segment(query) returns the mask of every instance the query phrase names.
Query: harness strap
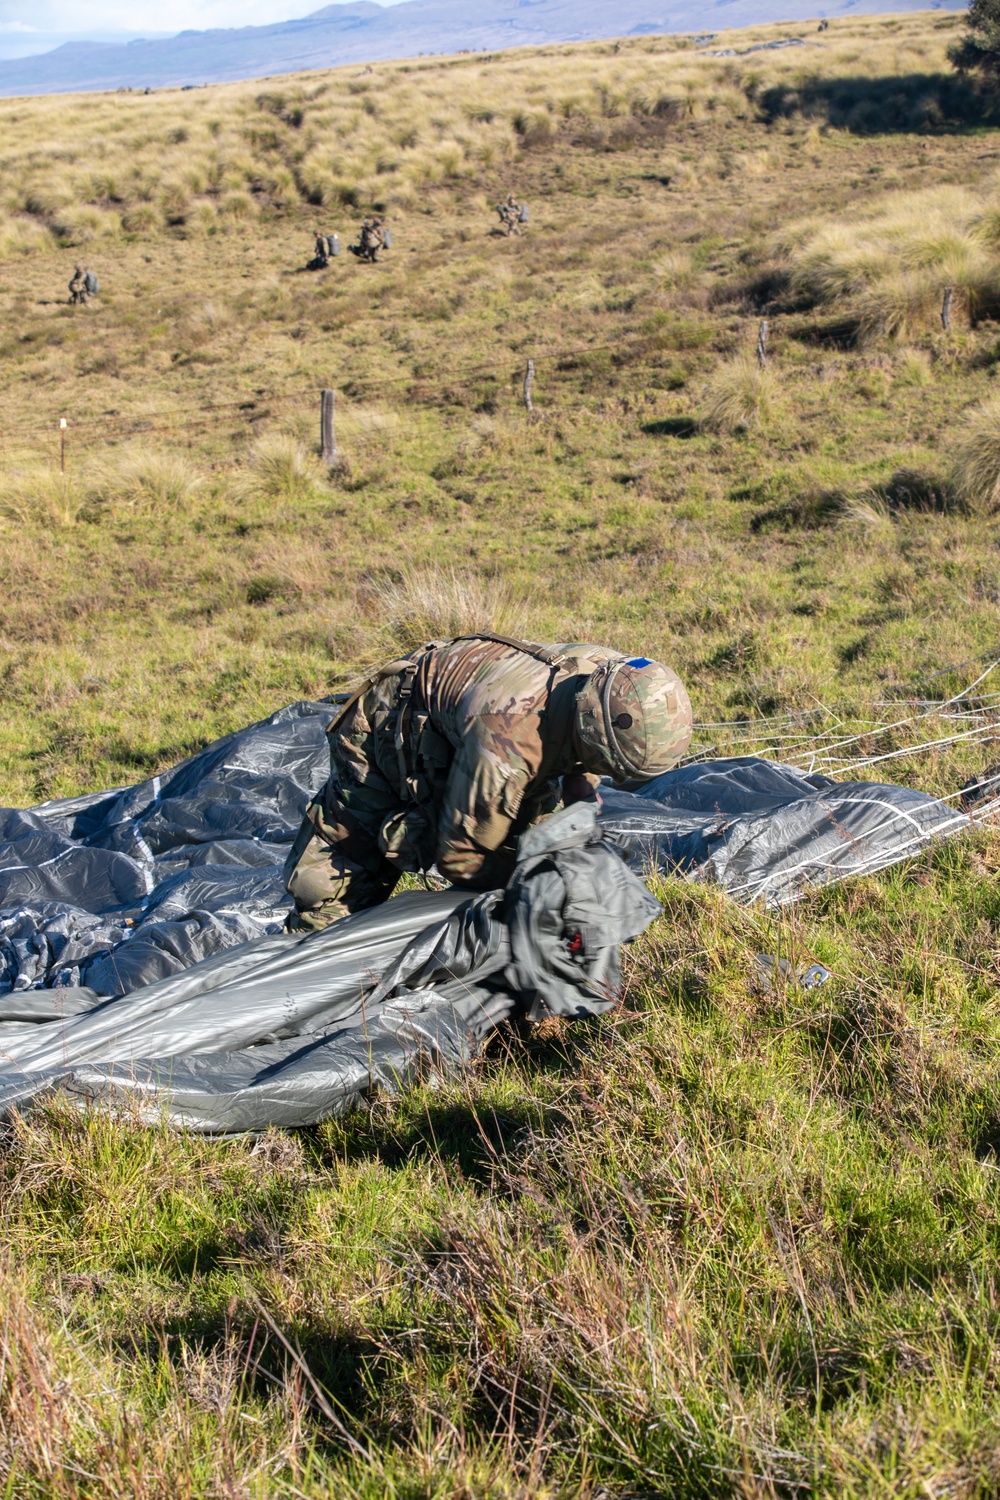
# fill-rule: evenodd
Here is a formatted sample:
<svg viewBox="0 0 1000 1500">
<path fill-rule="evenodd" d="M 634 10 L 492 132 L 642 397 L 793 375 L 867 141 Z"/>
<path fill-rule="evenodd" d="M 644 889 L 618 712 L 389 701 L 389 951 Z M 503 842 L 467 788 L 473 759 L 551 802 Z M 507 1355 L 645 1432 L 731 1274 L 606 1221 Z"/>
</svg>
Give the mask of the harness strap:
<svg viewBox="0 0 1000 1500">
<path fill-rule="evenodd" d="M 561 651 L 554 647 L 545 647 L 516 638 L 489 631 L 482 631 L 472 634 L 453 638 L 452 645 L 465 641 L 485 640 L 508 646 L 545 664 L 556 667 L 570 658 L 567 652 Z"/>
</svg>

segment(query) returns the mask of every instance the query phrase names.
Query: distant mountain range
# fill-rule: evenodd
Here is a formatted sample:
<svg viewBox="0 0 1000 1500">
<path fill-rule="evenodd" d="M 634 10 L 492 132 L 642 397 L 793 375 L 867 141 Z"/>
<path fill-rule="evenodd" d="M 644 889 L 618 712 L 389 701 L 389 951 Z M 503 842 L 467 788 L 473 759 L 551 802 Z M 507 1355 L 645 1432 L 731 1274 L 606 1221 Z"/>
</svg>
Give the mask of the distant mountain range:
<svg viewBox="0 0 1000 1500">
<path fill-rule="evenodd" d="M 549 43 L 664 33 L 711 32 L 774 21 L 921 9 L 963 9 L 963 0 L 862 0 L 710 0 L 521 0 L 408 0 L 387 8 L 364 0 L 328 6 L 300 19 L 264 26 L 182 32 L 177 36 L 116 44 L 71 41 L 47 53 L 0 62 L 0 96 L 204 84 L 424 54 L 501 49 Z"/>
</svg>

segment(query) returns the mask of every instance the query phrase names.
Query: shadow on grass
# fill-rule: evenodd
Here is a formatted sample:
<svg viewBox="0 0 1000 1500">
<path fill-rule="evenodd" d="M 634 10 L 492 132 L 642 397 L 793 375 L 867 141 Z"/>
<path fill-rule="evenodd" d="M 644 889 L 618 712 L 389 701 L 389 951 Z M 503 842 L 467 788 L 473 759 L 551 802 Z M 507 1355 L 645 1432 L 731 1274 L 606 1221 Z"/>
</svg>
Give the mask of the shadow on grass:
<svg viewBox="0 0 1000 1500">
<path fill-rule="evenodd" d="M 767 124 L 801 113 L 807 119 L 821 119 L 836 127 L 860 135 L 899 133 L 931 134 L 997 123 L 997 106 L 980 91 L 973 79 L 956 74 L 916 73 L 903 76 L 876 78 L 810 76 L 797 85 L 782 83 L 762 92 L 757 103 Z"/>
<path fill-rule="evenodd" d="M 670 436 L 685 439 L 698 435 L 700 428 L 699 423 L 694 419 L 686 417 L 660 419 L 643 424 L 641 429 L 645 434 L 653 436 Z"/>
</svg>

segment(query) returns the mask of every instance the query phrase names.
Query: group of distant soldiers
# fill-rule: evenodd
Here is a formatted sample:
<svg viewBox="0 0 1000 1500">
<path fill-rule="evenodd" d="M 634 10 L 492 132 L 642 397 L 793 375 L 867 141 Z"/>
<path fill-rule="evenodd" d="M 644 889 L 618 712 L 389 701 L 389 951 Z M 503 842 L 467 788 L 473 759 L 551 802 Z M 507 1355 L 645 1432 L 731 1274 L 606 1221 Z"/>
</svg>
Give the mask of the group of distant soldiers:
<svg viewBox="0 0 1000 1500">
<path fill-rule="evenodd" d="M 86 305 L 100 290 L 97 276 L 94 272 L 80 264 L 75 264 L 74 274 L 69 283 L 70 305 Z"/>
<path fill-rule="evenodd" d="M 372 263 L 377 262 L 379 251 L 391 247 L 391 235 L 383 219 L 378 216 L 365 217 L 362 223 L 357 244 L 353 244 L 348 247 L 357 257 Z M 314 270 L 325 269 L 331 260 L 340 255 L 340 242 L 337 234 L 327 235 L 316 233 L 313 257 L 307 269 Z"/>
<path fill-rule="evenodd" d="M 377 262 L 380 250 L 391 248 L 391 234 L 383 218 L 372 214 L 362 221 L 357 243 L 349 246 L 350 251 L 359 258 L 373 264 Z M 508 236 L 521 233 L 523 226 L 528 223 L 529 215 L 527 204 L 519 201 L 510 193 L 496 206 L 503 232 Z M 315 237 L 313 257 L 307 269 L 314 270 L 325 269 L 331 260 L 340 255 L 340 242 L 337 234 L 327 235 L 318 232 Z"/>
</svg>

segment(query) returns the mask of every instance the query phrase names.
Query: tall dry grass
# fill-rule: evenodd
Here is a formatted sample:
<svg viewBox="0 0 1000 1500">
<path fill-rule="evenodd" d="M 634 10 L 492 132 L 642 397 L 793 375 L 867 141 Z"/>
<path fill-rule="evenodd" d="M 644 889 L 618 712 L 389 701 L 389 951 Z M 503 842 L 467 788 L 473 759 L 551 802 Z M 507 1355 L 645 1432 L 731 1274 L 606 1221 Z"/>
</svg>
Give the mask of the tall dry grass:
<svg viewBox="0 0 1000 1500">
<path fill-rule="evenodd" d="M 974 511 L 990 513 L 1000 508 L 1000 396 L 993 396 L 972 411 L 954 441 L 952 451 L 952 482 L 958 496 Z"/>
<path fill-rule="evenodd" d="M 708 382 L 702 424 L 707 430 L 718 433 L 737 433 L 761 426 L 771 414 L 775 392 L 775 378 L 769 367 L 761 367 L 753 354 L 743 352 L 724 362 L 714 373 Z"/>
<path fill-rule="evenodd" d="M 521 638 L 530 633 L 531 608 L 504 579 L 451 568 L 407 568 L 394 577 L 375 580 L 368 586 L 366 604 L 375 626 L 371 652 L 372 664 L 393 656 L 402 656 L 430 640 L 453 637 L 485 630 Z"/>
<path fill-rule="evenodd" d="M 957 321 L 975 320 L 1000 302 L 1000 244 L 997 239 L 998 205 L 991 196 L 950 185 L 921 191 L 891 193 L 849 218 L 815 219 L 788 226 L 774 238 L 774 248 L 790 258 L 792 291 L 819 305 L 849 305 L 855 309 L 861 341 L 904 340 L 938 327 L 945 286 L 954 291 L 953 315 Z"/>
<path fill-rule="evenodd" d="M 607 43 L 519 50 L 507 55 L 379 64 L 369 77 L 345 68 L 256 82 L 224 85 L 188 94 L 53 96 L 0 104 L 0 258 L 57 243 L 106 250 L 122 238 L 147 237 L 166 228 L 181 235 L 242 231 L 258 217 L 304 201 L 324 208 L 334 225 L 368 204 L 415 207 L 424 191 L 471 178 L 505 186 L 523 150 L 543 151 L 562 141 L 613 152 L 670 140 L 676 124 L 712 116 L 749 117 L 768 90 L 796 84 L 804 56 L 797 48 L 740 58 L 713 56 L 714 51 L 803 32 L 787 24 L 718 37 L 718 48 L 697 50 L 681 37 L 631 38 L 616 55 Z M 829 72 L 874 79 L 889 73 L 944 70 L 948 34 L 917 17 L 900 22 L 866 18 L 839 22 L 837 34 L 808 37 L 811 60 Z M 697 169 L 680 156 L 668 166 L 679 187 L 694 187 Z M 742 157 L 742 170 L 751 177 L 769 171 L 769 153 L 756 151 Z"/>
</svg>

